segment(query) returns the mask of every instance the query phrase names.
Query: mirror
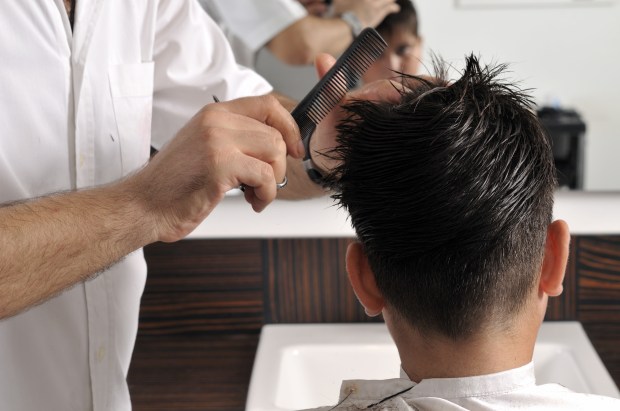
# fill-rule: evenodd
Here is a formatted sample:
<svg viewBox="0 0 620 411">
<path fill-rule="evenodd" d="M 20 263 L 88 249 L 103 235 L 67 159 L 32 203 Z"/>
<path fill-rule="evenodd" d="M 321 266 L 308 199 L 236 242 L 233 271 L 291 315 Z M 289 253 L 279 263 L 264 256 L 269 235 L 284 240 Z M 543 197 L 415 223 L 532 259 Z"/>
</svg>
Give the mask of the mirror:
<svg viewBox="0 0 620 411">
<path fill-rule="evenodd" d="M 509 63 L 510 79 L 520 80 L 521 88 L 531 89 L 536 103 L 541 106 L 574 111 L 585 125 L 586 129 L 582 143 L 583 172 L 581 188 L 590 191 L 620 191 L 620 66 L 620 0 L 594 0 L 588 1 L 566 0 L 509 0 L 469 0 L 439 1 L 414 0 L 424 41 L 424 63 L 430 61 L 430 51 L 436 52 L 449 62 L 453 62 L 457 68 L 462 64 L 464 56 L 472 51 L 479 54 L 485 63 L 499 62 Z M 258 55 L 256 67 L 278 90 L 298 99 L 303 97 L 316 80 L 313 67 L 291 68 L 277 61 L 264 48 Z"/>
</svg>

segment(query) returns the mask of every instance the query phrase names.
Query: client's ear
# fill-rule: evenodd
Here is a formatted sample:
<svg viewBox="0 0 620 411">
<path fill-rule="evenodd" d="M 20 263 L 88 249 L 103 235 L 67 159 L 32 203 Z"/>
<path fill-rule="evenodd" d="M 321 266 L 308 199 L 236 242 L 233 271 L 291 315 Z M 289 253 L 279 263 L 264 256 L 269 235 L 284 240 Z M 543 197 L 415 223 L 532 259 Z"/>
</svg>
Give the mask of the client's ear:
<svg viewBox="0 0 620 411">
<path fill-rule="evenodd" d="M 550 296 L 557 296 L 561 294 L 563 290 L 562 282 L 564 278 L 569 252 L 570 235 L 568 226 L 564 220 L 557 220 L 549 225 L 547 231 L 547 236 L 539 286 L 539 290 Z"/>
<path fill-rule="evenodd" d="M 366 314 L 372 317 L 380 315 L 385 305 L 383 297 L 377 286 L 374 274 L 371 269 L 366 255 L 361 244 L 358 241 L 348 246 L 346 257 L 346 264 L 349 280 L 356 295 L 359 301 L 365 309 Z"/>
</svg>

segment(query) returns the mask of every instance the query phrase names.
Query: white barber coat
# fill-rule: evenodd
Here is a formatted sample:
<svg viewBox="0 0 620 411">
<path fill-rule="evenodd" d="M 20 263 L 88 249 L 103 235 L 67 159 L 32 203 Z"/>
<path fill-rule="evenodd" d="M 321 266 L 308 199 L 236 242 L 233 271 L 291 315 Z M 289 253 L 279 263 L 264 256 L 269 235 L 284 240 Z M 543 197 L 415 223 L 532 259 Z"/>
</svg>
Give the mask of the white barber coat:
<svg viewBox="0 0 620 411">
<path fill-rule="evenodd" d="M 73 34 L 62 0 L 3 1 L 0 22 L 0 203 L 44 195 L 49 193 L 108 183 L 142 166 L 149 159 L 149 145 L 161 146 L 202 106 L 212 101 L 212 94 L 224 100 L 269 92 L 271 88 L 261 77 L 237 66 L 221 32 L 194 0 L 78 0 Z M 139 302 L 146 278 L 145 262 L 140 251 L 132 254 L 95 279 L 72 289 L 39 306 L 0 322 L 0 410 L 14 411 L 131 410 L 126 378 L 137 329 Z"/>
</svg>

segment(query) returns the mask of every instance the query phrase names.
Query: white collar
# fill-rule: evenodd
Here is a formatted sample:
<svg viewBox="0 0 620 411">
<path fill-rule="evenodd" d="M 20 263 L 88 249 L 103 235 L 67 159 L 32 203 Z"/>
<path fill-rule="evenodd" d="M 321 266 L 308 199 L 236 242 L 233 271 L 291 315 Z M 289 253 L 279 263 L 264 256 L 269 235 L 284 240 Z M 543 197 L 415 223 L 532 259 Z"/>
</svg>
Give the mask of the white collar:
<svg viewBox="0 0 620 411">
<path fill-rule="evenodd" d="M 395 397 L 402 397 L 404 400 L 423 397 L 437 397 L 448 399 L 477 396 L 487 396 L 510 392 L 522 388 L 535 385 L 534 367 L 532 362 L 521 367 L 492 374 L 477 376 L 457 378 L 433 378 L 423 380 L 418 384 L 410 380 L 401 367 L 401 378 L 384 380 L 353 380 L 343 381 L 340 392 L 340 402 L 353 400 L 356 404 L 363 403 L 369 404 Z"/>
</svg>

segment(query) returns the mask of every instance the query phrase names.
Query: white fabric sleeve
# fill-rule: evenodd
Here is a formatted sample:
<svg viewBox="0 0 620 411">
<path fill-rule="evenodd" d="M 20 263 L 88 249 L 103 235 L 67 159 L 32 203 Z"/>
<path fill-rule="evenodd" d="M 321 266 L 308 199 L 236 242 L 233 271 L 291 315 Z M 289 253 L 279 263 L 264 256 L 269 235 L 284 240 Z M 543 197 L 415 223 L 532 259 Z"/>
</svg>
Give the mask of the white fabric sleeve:
<svg viewBox="0 0 620 411">
<path fill-rule="evenodd" d="M 308 11 L 296 0 L 200 0 L 215 10 L 223 25 L 242 41 L 245 46 L 253 52 L 257 51 L 277 34 L 298 20 L 306 16 Z"/>
<path fill-rule="evenodd" d="M 167 141 L 203 106 L 212 102 L 214 94 L 222 101 L 246 96 L 267 94 L 273 89 L 260 75 L 237 64 L 229 45 L 220 29 L 208 16 L 196 1 L 161 0 L 158 5 L 153 52 L 153 59 L 155 63 L 152 133 L 152 145 L 159 149 Z"/>
</svg>

